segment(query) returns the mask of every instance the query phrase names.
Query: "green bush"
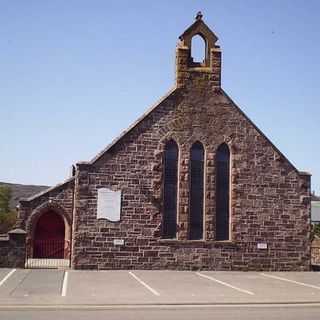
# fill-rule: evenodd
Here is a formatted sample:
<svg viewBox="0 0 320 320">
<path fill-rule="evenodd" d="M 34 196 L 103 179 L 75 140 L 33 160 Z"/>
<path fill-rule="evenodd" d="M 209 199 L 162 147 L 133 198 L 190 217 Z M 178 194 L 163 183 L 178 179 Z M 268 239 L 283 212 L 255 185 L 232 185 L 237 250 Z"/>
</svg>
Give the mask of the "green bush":
<svg viewBox="0 0 320 320">
<path fill-rule="evenodd" d="M 1 211 L 0 216 L 0 233 L 6 233 L 11 230 L 14 226 L 16 221 L 17 215 L 15 211 L 9 211 L 11 212 L 3 213 Z"/>
<path fill-rule="evenodd" d="M 10 211 L 10 200 L 12 195 L 11 194 L 11 190 L 9 187 L 5 186 L 0 186 L 0 213 L 6 213 Z"/>
<path fill-rule="evenodd" d="M 17 215 L 16 211 L 10 209 L 11 191 L 10 187 L 4 186 L 0 186 L 0 233 L 5 233 L 7 232 L 14 227 L 16 221 Z"/>
</svg>

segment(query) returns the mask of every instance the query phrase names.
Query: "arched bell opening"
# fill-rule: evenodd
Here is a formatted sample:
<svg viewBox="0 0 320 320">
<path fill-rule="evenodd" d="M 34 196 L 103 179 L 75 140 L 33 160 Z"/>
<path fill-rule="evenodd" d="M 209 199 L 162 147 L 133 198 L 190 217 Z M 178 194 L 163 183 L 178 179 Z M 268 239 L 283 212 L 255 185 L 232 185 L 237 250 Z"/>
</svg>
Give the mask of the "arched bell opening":
<svg viewBox="0 0 320 320">
<path fill-rule="evenodd" d="M 205 37 L 204 37 L 200 34 L 196 34 L 191 38 L 190 59 L 191 64 L 195 66 L 206 66 L 208 60 L 207 43 Z"/>
</svg>

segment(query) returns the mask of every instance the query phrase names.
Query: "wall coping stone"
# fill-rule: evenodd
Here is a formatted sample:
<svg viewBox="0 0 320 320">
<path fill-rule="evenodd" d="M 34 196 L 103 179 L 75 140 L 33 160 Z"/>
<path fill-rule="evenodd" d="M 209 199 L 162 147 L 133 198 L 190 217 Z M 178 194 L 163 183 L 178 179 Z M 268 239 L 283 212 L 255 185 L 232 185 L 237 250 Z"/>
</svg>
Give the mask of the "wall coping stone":
<svg viewBox="0 0 320 320">
<path fill-rule="evenodd" d="M 0 241 L 9 241 L 9 235 L 7 234 L 0 234 Z"/>
<path fill-rule="evenodd" d="M 10 234 L 26 234 L 27 232 L 25 230 L 18 228 L 11 230 L 7 233 Z"/>
</svg>

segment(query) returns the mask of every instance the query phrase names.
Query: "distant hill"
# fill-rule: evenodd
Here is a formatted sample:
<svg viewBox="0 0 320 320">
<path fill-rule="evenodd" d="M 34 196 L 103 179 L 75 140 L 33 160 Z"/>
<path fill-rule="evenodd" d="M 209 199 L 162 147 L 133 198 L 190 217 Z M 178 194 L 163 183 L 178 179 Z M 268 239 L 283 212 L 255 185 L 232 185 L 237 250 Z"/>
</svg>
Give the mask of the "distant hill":
<svg viewBox="0 0 320 320">
<path fill-rule="evenodd" d="M 28 185 L 16 184 L 10 183 L 0 182 L 0 186 L 3 185 L 10 187 L 12 191 L 12 197 L 10 202 L 10 206 L 13 210 L 16 207 L 20 198 L 27 198 L 49 188 L 49 186 L 32 185 Z"/>
</svg>

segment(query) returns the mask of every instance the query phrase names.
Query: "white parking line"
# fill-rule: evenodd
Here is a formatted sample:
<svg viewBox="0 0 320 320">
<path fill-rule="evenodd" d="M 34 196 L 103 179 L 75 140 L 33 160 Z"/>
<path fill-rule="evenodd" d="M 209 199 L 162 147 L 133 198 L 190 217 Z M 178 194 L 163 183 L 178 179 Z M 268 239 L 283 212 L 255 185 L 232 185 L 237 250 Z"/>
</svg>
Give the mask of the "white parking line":
<svg viewBox="0 0 320 320">
<path fill-rule="evenodd" d="M 304 283 L 302 282 L 300 282 L 292 280 L 277 276 L 273 275 L 265 274 L 266 273 L 261 273 L 262 276 L 272 278 L 274 279 L 288 282 L 303 286 L 313 288 L 319 290 L 320 290 L 320 287 L 318 286 L 313 285 Z"/>
<path fill-rule="evenodd" d="M 133 273 L 134 272 L 129 271 L 129 274 L 141 284 L 155 295 L 158 296 L 160 296 L 160 293 L 159 293 L 154 289 L 147 284 L 143 281 L 137 276 Z"/>
<path fill-rule="evenodd" d="M 13 269 L 1 280 L 0 285 L 1 287 L 8 279 L 16 270 L 17 269 Z"/>
<path fill-rule="evenodd" d="M 67 293 L 68 279 L 68 271 L 65 271 L 64 275 L 62 288 L 61 295 L 63 297 L 65 297 Z"/>
<path fill-rule="evenodd" d="M 242 289 L 227 283 L 219 280 L 207 275 L 196 272 L 197 275 L 204 278 L 208 279 L 212 281 L 214 281 L 220 284 L 228 287 L 238 291 L 244 293 L 251 295 L 254 295 L 254 293 L 250 291 Z"/>
</svg>

